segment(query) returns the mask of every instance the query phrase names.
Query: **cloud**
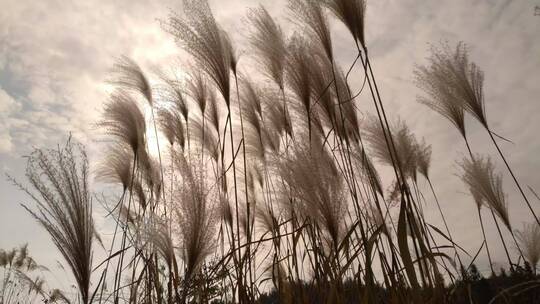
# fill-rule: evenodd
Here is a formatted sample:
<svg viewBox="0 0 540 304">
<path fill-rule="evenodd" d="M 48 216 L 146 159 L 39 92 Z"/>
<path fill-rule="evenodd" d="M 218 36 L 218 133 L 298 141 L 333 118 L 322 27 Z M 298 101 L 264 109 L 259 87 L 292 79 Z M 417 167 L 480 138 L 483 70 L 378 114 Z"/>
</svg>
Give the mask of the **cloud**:
<svg viewBox="0 0 540 304">
<path fill-rule="evenodd" d="M 5 91 L 23 106 L 18 112 L 10 112 L 9 118 L 25 124 L 24 130 L 7 124 L 7 129 L 18 135 L 11 147 L 15 146 L 15 153 L 24 153 L 28 147 L 47 145 L 59 140 L 59 134 L 72 131 L 86 139 L 89 135 L 90 127 L 98 117 L 100 107 L 106 98 L 103 84 L 116 57 L 124 54 L 133 57 L 146 67 L 162 62 L 163 58 L 172 56 L 176 50 L 172 38 L 161 30 L 156 19 L 165 17 L 172 2 L 164 2 L 157 4 L 133 3 L 129 1 L 64 2 L 60 1 L 15 1 L 4 5 L 0 17 L 0 43 L 0 83 Z M 8 136 L 2 136 L 3 140 L 7 142 Z M 24 16 L 23 20 L 16 16 Z"/>
<path fill-rule="evenodd" d="M 10 132 L 12 129 L 13 121 L 11 121 L 9 116 L 20 108 L 19 104 L 16 100 L 0 87 L 0 154 L 4 153 L 8 153 L 12 151 L 14 147 L 13 139 Z"/>
</svg>

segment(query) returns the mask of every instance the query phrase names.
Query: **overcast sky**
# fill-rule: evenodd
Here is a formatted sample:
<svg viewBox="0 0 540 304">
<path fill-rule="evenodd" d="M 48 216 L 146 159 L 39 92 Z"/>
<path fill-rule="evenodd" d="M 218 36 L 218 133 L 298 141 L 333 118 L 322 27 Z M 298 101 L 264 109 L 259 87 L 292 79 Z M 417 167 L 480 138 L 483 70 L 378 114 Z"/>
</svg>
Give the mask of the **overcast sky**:
<svg viewBox="0 0 540 304">
<path fill-rule="evenodd" d="M 20 206 L 27 199 L 3 177 L 5 172 L 21 179 L 24 172 L 24 156 L 34 147 L 53 147 L 66 139 L 68 132 L 90 146 L 90 157 L 92 162 L 101 157 L 94 147 L 97 132 L 93 126 L 107 97 L 105 81 L 115 58 L 121 55 L 132 57 L 146 69 L 175 66 L 183 61 L 173 39 L 161 30 L 158 20 L 166 17 L 170 9 L 178 10 L 180 1 L 144 1 L 122 0 L 66 1 L 0 0 L 0 143 L 0 248 L 6 249 L 28 242 L 35 259 L 52 269 L 55 276 L 60 276 L 54 262 L 60 258 L 49 238 Z M 471 57 L 485 72 L 485 96 L 488 120 L 495 132 L 512 140 L 513 144 L 501 142 L 501 146 L 521 182 L 540 191 L 540 99 L 540 16 L 534 16 L 535 5 L 540 5 L 540 0 L 458 1 L 379 0 L 368 2 L 366 29 L 367 43 L 383 100 L 390 116 L 403 118 L 419 137 L 424 137 L 433 147 L 432 179 L 457 243 L 473 253 L 482 242 L 474 202 L 457 176 L 456 161 L 465 155 L 464 145 L 456 130 L 446 121 L 415 101 L 420 92 L 412 82 L 415 63 L 422 64 L 428 55 L 428 44 L 447 40 L 453 43 L 462 40 L 470 46 Z M 481 126 L 468 117 L 466 124 L 474 152 L 492 154 L 504 179 L 504 186 L 507 193 L 512 225 L 518 229 L 523 222 L 532 219 Z M 265 1 L 235 0 L 231 1 L 210 1 L 217 20 L 240 42 L 246 8 L 261 3 L 280 21 L 287 22 L 283 1 L 269 0 Z M 348 66 L 356 52 L 349 34 L 343 26 L 332 22 L 334 47 L 339 61 Z M 502 248 L 492 221 L 487 220 L 487 233 L 496 263 L 506 266 Z M 357 105 L 362 111 L 371 112 L 371 100 L 365 95 L 357 99 Z M 441 224 L 433 206 L 425 206 L 428 220 L 437 224 Z M 357 69 L 352 76 L 354 86 L 358 87 L 362 75 Z M 489 270 L 484 253 L 479 260 L 480 270 Z M 540 203 L 527 192 L 535 208 L 540 214 Z M 431 200 L 430 193 L 421 180 L 425 195 Z M 58 277 L 58 284 L 66 284 Z M 247 49 L 243 56 L 250 56 Z"/>
</svg>

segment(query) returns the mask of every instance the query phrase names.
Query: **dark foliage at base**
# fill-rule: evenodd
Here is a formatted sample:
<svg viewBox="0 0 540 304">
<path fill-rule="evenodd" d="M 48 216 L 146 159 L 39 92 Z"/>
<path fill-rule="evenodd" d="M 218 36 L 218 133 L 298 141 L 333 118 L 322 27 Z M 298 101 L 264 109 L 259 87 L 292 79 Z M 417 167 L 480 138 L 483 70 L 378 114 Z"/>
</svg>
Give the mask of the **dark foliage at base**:
<svg viewBox="0 0 540 304">
<path fill-rule="evenodd" d="M 540 299 L 540 276 L 533 271 L 527 263 L 524 267 L 516 266 L 513 271 L 501 269 L 499 274 L 493 274 L 488 277 L 484 277 L 473 263 L 468 271 L 462 271 L 462 277 L 446 288 L 444 303 L 461 304 L 468 304 L 473 303 L 477 304 L 500 303 L 524 304 L 537 303 Z M 312 284 L 303 284 L 295 289 L 290 303 L 328 303 L 330 297 L 320 288 Z M 362 287 L 351 281 L 346 281 L 342 287 L 343 293 L 341 298 L 345 299 L 345 303 L 362 303 Z M 286 303 L 280 297 L 276 289 L 270 292 L 262 294 L 257 303 L 264 304 Z M 391 296 L 383 287 L 379 287 L 376 293 L 379 303 L 392 303 Z M 423 290 L 422 294 L 431 294 L 431 290 Z"/>
</svg>

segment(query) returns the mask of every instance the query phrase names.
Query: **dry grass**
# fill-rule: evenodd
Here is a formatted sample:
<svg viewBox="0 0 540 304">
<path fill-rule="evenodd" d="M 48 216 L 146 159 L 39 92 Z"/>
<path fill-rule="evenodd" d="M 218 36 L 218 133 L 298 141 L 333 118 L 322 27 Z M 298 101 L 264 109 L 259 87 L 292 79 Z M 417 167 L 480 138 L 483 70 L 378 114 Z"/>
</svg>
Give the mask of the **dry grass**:
<svg viewBox="0 0 540 304">
<path fill-rule="evenodd" d="M 94 232 L 86 155 L 83 148 L 70 142 L 57 150 L 38 150 L 29 157 L 27 174 L 32 190 L 25 189 L 38 207 L 25 207 L 47 230 L 74 274 L 82 302 L 119 303 L 124 300 L 134 303 L 257 303 L 274 287 L 279 303 L 382 303 L 451 303 L 460 285 L 451 283 L 469 283 L 450 255 L 454 254 L 464 267 L 450 231 L 456 219 L 447 220 L 430 179 L 430 165 L 436 161 L 431 145 L 419 139 L 403 119 L 389 124 L 390 110 L 386 112 L 367 53 L 365 37 L 365 0 L 289 0 L 288 10 L 297 31 L 289 36 L 263 6 L 250 10 L 245 50 L 217 23 L 206 0 L 184 0 L 182 14 L 171 13 L 163 25 L 193 62 L 184 70 L 185 78 L 161 72 L 146 75 L 135 61 L 123 56 L 113 68 L 112 83 L 115 87 L 98 122 L 109 144 L 96 168 L 97 181 L 121 186 L 122 197 L 104 195 L 103 205 L 116 225 L 107 258 L 92 270 Z M 451 122 L 466 140 L 464 113 L 470 113 L 487 128 L 482 88 L 483 74 L 470 60 L 464 43 L 452 50 L 446 44 L 440 49 L 434 48 L 426 66 L 416 67 L 416 83 L 426 94 L 419 100 Z M 489 156 L 472 155 L 461 162 L 461 177 L 479 208 L 488 207 L 511 230 L 511 224 L 501 178 Z M 359 54 L 349 70 L 342 68 L 334 58 L 330 15 L 345 25 L 356 42 L 350 47 Z M 516 234 L 530 264 L 536 267 L 539 257 L 537 225 L 529 225 Z M 36 268 L 22 247 L 19 251 L 0 251 L 0 267 Z M 424 195 L 425 185 L 418 180 L 418 173 L 426 178 L 447 232 L 443 232 L 423 214 L 434 200 Z M 43 282 L 22 274 L 19 279 L 37 296 L 43 288 Z M 239 57 L 244 51 L 255 57 L 257 68 L 251 71 Z M 376 105 L 377 116 L 359 111 L 366 97 Z M 354 88 L 348 81 L 360 75 L 370 91 Z M 153 121 L 157 142 L 148 141 L 147 121 Z M 167 157 L 163 157 L 159 145 L 160 134 L 168 141 Z M 511 268 L 522 262 L 511 257 L 500 232 Z M 395 179 L 388 176 L 372 159 L 394 171 Z M 358 59 L 364 68 L 359 75 L 350 74 Z M 68 300 L 58 291 L 52 291 L 50 298 L 59 301 Z M 89 290 L 92 271 L 101 273 L 94 275 L 95 291 Z"/>
<path fill-rule="evenodd" d="M 536 271 L 536 268 L 540 259 L 540 227 L 535 223 L 524 223 L 521 230 L 516 231 L 516 235 L 519 245 L 522 249 L 525 257 L 532 268 Z"/>
<path fill-rule="evenodd" d="M 502 176 L 496 173 L 494 165 L 490 157 L 484 157 L 480 155 L 475 155 L 473 159 L 465 158 L 460 164 L 462 171 L 461 177 L 466 185 L 468 186 L 479 207 L 485 201 L 486 206 L 495 212 L 507 227 L 510 231 L 511 229 L 506 200 L 506 196 L 503 190 L 502 183 Z"/>
<path fill-rule="evenodd" d="M 92 216 L 92 195 L 88 187 L 88 162 L 85 150 L 78 144 L 68 141 L 66 146 L 53 150 L 36 150 L 28 157 L 26 176 L 32 188 L 26 188 L 20 185 L 21 189 L 31 197 L 36 207 L 24 206 L 27 211 L 44 227 L 51 237 L 55 245 L 69 266 L 75 279 L 83 303 L 90 303 L 90 286 L 92 263 L 92 249 L 95 232 Z M 22 263 L 23 259 L 18 259 L 14 263 Z"/>
</svg>

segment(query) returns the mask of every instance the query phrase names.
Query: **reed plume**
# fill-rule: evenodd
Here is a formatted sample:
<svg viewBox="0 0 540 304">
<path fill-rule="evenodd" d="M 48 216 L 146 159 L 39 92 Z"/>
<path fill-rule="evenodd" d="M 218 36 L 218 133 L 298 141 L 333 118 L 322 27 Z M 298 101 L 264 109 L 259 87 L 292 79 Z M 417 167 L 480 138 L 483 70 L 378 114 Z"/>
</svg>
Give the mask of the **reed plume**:
<svg viewBox="0 0 540 304">
<path fill-rule="evenodd" d="M 536 273 L 536 268 L 540 259 L 540 227 L 535 223 L 524 223 L 522 230 L 515 230 L 517 240 L 521 248 L 523 248 L 523 253 L 528 262 L 535 273 Z"/>
<path fill-rule="evenodd" d="M 281 146 L 281 139 L 280 134 L 276 130 L 269 128 L 265 127 L 264 129 L 263 127 L 263 142 L 264 148 L 268 148 L 273 154 L 274 155 L 279 155 Z M 264 155 L 267 156 L 267 154 Z"/>
<path fill-rule="evenodd" d="M 162 108 L 158 110 L 158 124 L 162 132 L 169 143 L 172 147 L 175 144 L 179 145 L 182 150 L 186 149 L 185 148 L 186 138 L 186 133 L 182 119 L 178 112 L 173 109 Z"/>
<path fill-rule="evenodd" d="M 280 89 L 284 89 L 284 79 L 283 75 L 285 62 L 287 51 L 286 40 L 281 28 L 274 20 L 263 6 L 261 6 L 255 9 L 251 9 L 248 14 L 249 21 L 255 29 L 249 37 L 249 41 L 251 46 L 257 54 L 258 59 L 264 74 L 271 79 L 278 85 Z"/>
<path fill-rule="evenodd" d="M 417 151 L 416 158 L 417 171 L 427 179 L 429 180 L 429 170 L 430 170 L 432 150 L 431 145 L 427 145 L 424 140 L 422 142 L 418 142 L 416 148 L 416 153 Z"/>
<path fill-rule="evenodd" d="M 343 120 L 339 120 L 337 121 L 344 125 L 339 129 L 343 129 L 341 133 L 346 139 L 350 138 L 356 141 L 360 141 L 360 121 L 359 121 L 357 108 L 355 104 L 355 96 L 351 96 L 351 89 L 348 84 L 344 72 L 338 67 L 337 70 L 334 74 L 336 83 L 335 87 L 337 91 L 336 96 L 341 115 L 343 116 Z"/>
<path fill-rule="evenodd" d="M 134 198 L 132 199 L 138 201 L 139 204 L 142 209 L 145 210 L 147 205 L 148 205 L 150 199 L 148 196 L 147 190 L 144 187 L 143 181 L 141 179 L 137 179 L 133 181 L 132 190 Z M 128 212 L 127 208 L 126 206 L 124 212 Z M 130 211 L 129 214 L 132 214 L 132 211 Z M 124 217 L 124 219 L 126 218 L 128 217 Z"/>
<path fill-rule="evenodd" d="M 248 147 L 248 151 L 262 159 L 264 159 L 265 153 L 266 131 L 262 119 L 262 100 L 264 97 L 264 93 L 258 88 L 248 79 L 244 79 L 241 84 L 241 98 L 243 111 L 247 124 L 248 128 L 245 129 L 246 136 L 245 140 Z"/>
<path fill-rule="evenodd" d="M 211 90 L 211 91 L 208 92 L 208 109 L 206 115 L 206 117 L 210 123 L 215 132 L 219 134 L 220 128 L 220 123 L 219 125 L 220 119 L 220 109 L 218 104 L 217 103 L 216 96 L 215 92 Z"/>
<path fill-rule="evenodd" d="M 224 29 L 220 28 L 220 33 L 222 38 L 222 43 L 226 51 L 226 53 L 229 57 L 229 67 L 231 71 L 236 78 L 237 74 L 237 67 L 240 55 L 233 44 L 231 39 L 229 35 Z"/>
<path fill-rule="evenodd" d="M 232 65 L 231 60 L 233 56 L 230 52 L 231 51 L 226 44 L 222 31 L 216 22 L 209 6 L 206 0 L 195 0 L 191 1 L 183 0 L 184 14 L 184 19 L 174 13 L 170 15 L 167 23 L 164 24 L 165 30 L 172 34 L 182 46 L 196 61 L 198 65 L 215 84 L 221 93 L 228 107 L 230 103 L 230 79 L 229 70 Z"/>
<path fill-rule="evenodd" d="M 172 267 L 173 260 L 175 260 L 175 256 L 174 247 L 173 241 L 171 237 L 172 231 L 170 230 L 169 223 L 159 219 L 156 214 L 156 219 L 155 223 L 151 226 L 146 229 L 148 229 L 147 234 L 148 240 L 154 245 L 158 252 L 164 259 L 169 267 Z"/>
<path fill-rule="evenodd" d="M 271 207 L 264 205 L 256 205 L 255 210 L 255 219 L 260 223 L 263 228 L 265 232 L 269 232 L 275 238 L 279 233 L 279 220 L 275 214 Z M 275 241 L 279 242 L 279 238 Z"/>
<path fill-rule="evenodd" d="M 482 125 L 488 129 L 487 119 L 486 121 L 483 87 L 483 83 L 484 77 L 483 73 L 475 63 L 469 61 L 467 47 L 464 42 L 459 42 L 455 48 L 455 50 L 450 56 L 449 46 L 446 46 L 446 52 L 447 56 L 445 62 L 448 73 L 447 84 L 462 104 L 465 110 L 475 117 Z"/>
<path fill-rule="evenodd" d="M 310 67 L 311 63 L 309 56 L 310 53 L 307 46 L 310 43 L 300 36 L 293 36 L 288 47 L 289 50 L 287 60 L 287 80 L 290 88 L 301 105 L 305 115 L 306 115 L 309 134 L 311 138 L 311 123 L 312 119 L 311 106 L 311 92 L 312 83 Z"/>
<path fill-rule="evenodd" d="M 301 214 L 311 219 L 322 227 L 326 233 L 328 243 L 333 250 L 339 244 L 344 228 L 342 221 L 346 206 L 346 202 L 344 191 L 343 179 L 340 175 L 335 163 L 327 151 L 316 144 L 312 143 L 311 147 L 317 147 L 310 150 L 310 146 L 306 144 L 296 147 L 295 152 L 292 156 L 284 159 L 279 165 L 279 171 L 280 175 L 291 189 L 293 195 L 299 200 L 298 209 Z"/>
<path fill-rule="evenodd" d="M 17 183 L 21 189 L 27 193 L 36 205 L 37 211 L 26 205 L 22 205 L 49 233 L 55 245 L 68 264 L 75 278 L 82 302 L 90 303 L 90 295 L 89 291 L 92 265 L 92 243 L 95 235 L 92 214 L 92 195 L 88 186 L 88 161 L 84 147 L 73 142 L 69 139 L 65 146 L 56 150 L 35 150 L 28 158 L 26 176 L 31 186 L 32 190 Z"/>
<path fill-rule="evenodd" d="M 125 89 L 134 91 L 142 95 L 151 107 L 153 104 L 152 88 L 148 79 L 138 64 L 130 58 L 122 56 L 117 61 L 113 67 L 113 79 L 109 81 L 115 85 Z"/>
<path fill-rule="evenodd" d="M 355 40 L 366 50 L 365 42 L 364 27 L 365 22 L 366 4 L 366 0 L 327 0 L 323 2 L 330 10 L 348 29 Z"/>
<path fill-rule="evenodd" d="M 163 182 L 161 178 L 161 166 L 159 161 L 157 160 L 144 149 L 138 156 L 137 161 L 137 165 L 141 175 L 142 180 L 151 192 L 154 199 L 159 199 L 162 190 Z"/>
<path fill-rule="evenodd" d="M 53 289 L 49 297 L 49 302 L 52 303 L 62 302 L 68 304 L 72 303 L 71 302 L 61 290 L 57 289 Z"/>
<path fill-rule="evenodd" d="M 263 100 L 265 97 L 265 92 L 258 87 L 255 83 L 246 78 L 247 79 L 243 79 L 242 84 L 241 90 L 242 96 L 242 104 L 247 108 L 252 108 L 255 114 L 262 118 L 262 108 Z"/>
<path fill-rule="evenodd" d="M 193 126 L 194 131 L 192 135 L 201 145 L 209 154 L 216 162 L 219 158 L 219 147 L 218 130 L 211 128 L 207 125 L 203 125 L 199 120 L 193 119 L 191 122 Z"/>
<path fill-rule="evenodd" d="M 9 268 L 24 272 L 36 270 L 36 269 L 47 270 L 44 266 L 39 265 L 34 259 L 34 258 L 30 256 L 28 248 L 28 244 L 27 243 L 20 246 L 11 250 L 7 251 L 0 249 L 0 267 L 4 267 L 8 266 Z"/>
<path fill-rule="evenodd" d="M 362 172 L 362 177 L 371 184 L 372 183 L 378 193 L 382 195 L 383 193 L 382 181 L 371 159 L 367 154 L 365 150 L 359 147 L 358 146 L 358 150 L 352 152 L 353 157 L 360 168 L 359 172 Z"/>
<path fill-rule="evenodd" d="M 316 51 L 315 54 L 309 62 L 309 71 L 311 79 L 311 93 L 314 105 L 316 104 L 320 110 L 321 118 L 325 124 L 334 127 L 337 122 L 337 118 L 336 113 L 337 109 L 334 90 L 330 89 L 329 85 L 333 80 L 332 67 L 329 61 L 324 58 L 317 58 Z"/>
<path fill-rule="evenodd" d="M 286 135 L 293 136 L 293 129 L 290 117 L 288 112 L 283 104 L 272 102 L 266 103 L 266 112 L 267 122 L 270 129 L 274 130 L 277 134 L 282 135 L 288 134 Z"/>
<path fill-rule="evenodd" d="M 380 210 L 374 205 L 370 204 L 368 207 L 367 213 L 367 217 L 375 229 L 379 228 L 377 227 L 382 227 L 382 229 L 383 233 L 390 237 L 390 230 L 388 227 L 386 220 L 386 216 L 382 214 Z"/>
<path fill-rule="evenodd" d="M 406 124 L 399 120 L 397 122 L 392 133 L 395 149 L 389 149 L 385 136 L 385 132 L 389 133 L 381 124 L 379 120 L 373 116 L 369 116 L 363 128 L 364 133 L 364 137 L 370 144 L 374 156 L 386 165 L 393 166 L 395 161 L 403 172 L 405 178 L 409 177 L 414 178 L 416 170 L 417 145 L 416 140 Z"/>
<path fill-rule="evenodd" d="M 495 173 L 495 169 L 490 157 L 488 156 L 484 157 L 480 155 L 475 155 L 473 159 L 466 158 L 459 164 L 462 170 L 461 176 L 464 182 L 469 188 L 478 205 L 480 206 L 481 202 L 485 202 L 490 209 L 494 211 L 511 232 L 511 227 L 507 208 L 506 197 L 503 190 L 502 183 L 502 176 Z"/>
<path fill-rule="evenodd" d="M 456 92 L 449 84 L 449 80 L 452 76 L 452 57 L 447 47 L 440 49 L 432 47 L 431 56 L 428 60 L 430 65 L 424 66 L 417 66 L 414 72 L 416 85 L 426 93 L 429 97 L 418 97 L 419 102 L 424 104 L 450 121 L 458 130 L 465 139 L 466 137 L 464 118 L 464 109 L 462 103 L 456 94 Z"/>
<path fill-rule="evenodd" d="M 540 221 L 530 203 L 515 175 L 495 139 L 486 118 L 483 88 L 484 74 L 476 64 L 470 61 L 467 47 L 464 42 L 459 42 L 455 48 L 455 52 L 451 52 L 449 44 L 443 45 L 444 51 L 433 51 L 438 59 L 440 65 L 445 72 L 446 78 L 446 91 L 450 91 L 462 108 L 469 113 L 484 126 L 512 178 L 531 213 L 540 226 Z"/>
<path fill-rule="evenodd" d="M 106 134 L 115 138 L 120 142 L 127 144 L 132 150 L 135 156 L 142 148 L 143 150 L 146 146 L 146 125 L 144 116 L 137 104 L 129 94 L 124 91 L 119 90 L 114 93 L 106 104 L 103 114 L 104 119 L 97 124 L 105 129 Z"/>
<path fill-rule="evenodd" d="M 96 178 L 101 181 L 116 184 L 121 184 L 124 191 L 130 186 L 132 173 L 133 159 L 133 154 L 125 144 L 116 144 L 107 150 L 107 154 L 104 160 L 100 163 L 96 173 Z"/>
<path fill-rule="evenodd" d="M 248 49 L 253 53 L 258 70 L 242 65 L 236 45 L 215 19 L 207 0 L 183 0 L 183 15 L 172 12 L 162 26 L 190 56 L 186 76 L 158 73 L 160 95 L 154 95 L 148 75 L 131 59 L 123 56 L 114 64 L 111 83 L 117 87 L 105 105 L 103 119 L 98 123 L 112 142 L 97 169 L 97 180 L 124 187 L 116 212 L 111 212 L 123 237 L 119 245 L 112 241 L 108 256 L 96 269 L 107 263 L 96 289 L 101 288 L 100 302 L 118 302 L 128 294 L 127 301 L 135 303 L 254 303 L 275 300 L 284 303 L 328 302 L 333 303 L 390 301 L 395 303 L 450 302 L 462 285 L 444 263 L 447 248 L 456 247 L 429 176 L 432 158 L 431 146 L 417 139 L 405 121 L 389 123 L 367 53 L 365 32 L 366 0 L 288 0 L 289 14 L 298 27 L 290 38 L 262 5 L 249 11 Z M 76 276 L 83 304 L 90 303 L 91 243 L 96 236 L 91 216 L 91 201 L 86 182 L 86 158 L 80 166 L 80 151 L 71 159 L 64 150 L 32 154 L 28 169 L 39 210 L 32 213 L 49 232 Z M 415 83 L 425 93 L 418 100 L 450 121 L 467 142 L 464 115 L 469 112 L 489 131 L 485 113 L 482 70 L 469 61 L 466 46 L 461 43 L 455 49 L 435 47 L 425 66 L 416 66 Z M 511 228 L 502 182 L 490 159 L 471 154 L 471 158 L 461 161 L 461 176 L 475 199 L 490 266 L 493 270 L 480 209 L 486 205 L 492 214 L 511 266 L 511 261 L 495 215 Z M 336 63 L 327 13 L 334 16 L 345 25 L 356 44 L 357 57 L 345 73 Z M 363 88 L 355 95 L 347 81 L 358 59 L 362 63 L 364 84 L 369 88 L 377 114 L 360 123 L 356 100 Z M 157 139 L 161 140 L 156 125 L 170 146 L 170 172 L 164 180 L 160 151 L 155 156 L 147 141 L 144 108 L 150 107 Z M 420 204 L 425 199 L 417 180 L 419 174 L 428 180 L 447 232 L 427 222 Z M 0 251 L 0 267 L 36 268 L 24 248 L 11 252 Z M 521 246 L 533 248 L 526 258 L 535 268 L 540 258 L 539 249 L 531 245 L 540 232 L 527 225 L 520 239 Z M 378 173 L 372 159 L 395 171 L 389 198 L 383 191 L 384 172 Z M 43 291 L 42 280 L 20 276 L 33 293 Z M 452 280 L 452 287 L 447 288 L 437 267 L 440 261 Z M 103 297 L 109 271 L 115 273 L 113 291 Z M 436 231 L 452 244 L 439 246 L 430 231 Z M 267 280 L 274 282 L 275 294 L 265 298 Z M 398 222 L 393 224 L 392 203 L 399 205 Z M 118 257 L 117 269 L 109 270 L 108 264 Z M 249 79 L 239 71 L 250 71 Z M 263 75 L 265 83 L 256 82 Z"/>
<path fill-rule="evenodd" d="M 395 127 L 395 132 L 391 134 L 395 137 L 395 143 L 397 155 L 396 159 L 403 171 L 405 177 L 409 177 L 416 181 L 418 146 L 417 141 L 407 125 L 401 120 L 398 120 Z"/>
<path fill-rule="evenodd" d="M 327 18 L 322 6 L 322 1 L 314 0 L 289 0 L 288 5 L 289 10 L 292 14 L 294 21 L 303 24 L 306 31 L 309 35 L 314 37 L 317 42 L 322 48 L 329 61 L 333 62 L 333 53 L 331 37 Z"/>
<path fill-rule="evenodd" d="M 164 85 L 162 92 L 164 96 L 165 103 L 172 105 L 171 109 L 180 114 L 183 118 L 185 123 L 187 124 L 189 116 L 190 109 L 188 105 L 183 87 L 184 83 L 179 80 L 174 78 L 171 78 L 161 73 L 160 77 Z"/>
<path fill-rule="evenodd" d="M 373 116 L 368 116 L 365 121 L 362 125 L 363 134 L 363 138 L 369 142 L 373 154 L 377 159 L 385 164 L 389 164 L 392 165 L 392 156 L 385 139 L 385 130 L 383 126 L 379 123 L 378 119 Z"/>
<path fill-rule="evenodd" d="M 45 267 L 40 265 L 29 255 L 28 244 L 24 244 L 16 248 L 6 251 L 0 248 L 0 266 L 3 270 L 2 278 L 0 281 L 0 302 L 5 304 L 14 303 L 35 303 L 39 301 L 37 296 L 41 296 L 41 301 L 46 302 L 50 299 L 45 289 L 46 282 L 43 277 L 34 274 L 38 271 L 43 275 L 43 271 L 50 271 Z"/>
<path fill-rule="evenodd" d="M 187 92 L 195 101 L 203 115 L 205 114 L 207 105 L 209 98 L 211 88 L 209 87 L 204 75 L 198 70 L 190 72 L 190 77 L 187 82 Z"/>
<path fill-rule="evenodd" d="M 196 271 L 199 269 L 206 256 L 211 253 L 214 247 L 215 217 L 214 206 L 215 202 L 212 193 L 208 191 L 202 172 L 197 172 L 196 168 L 185 159 L 181 154 L 174 158 L 178 167 L 182 174 L 182 183 L 180 187 L 176 189 L 174 198 L 177 203 L 175 211 L 178 228 L 178 232 L 181 237 L 182 258 L 186 264 L 186 280 L 191 280 Z"/>
<path fill-rule="evenodd" d="M 230 228 L 232 231 L 233 223 L 233 211 L 230 204 L 228 200 L 224 195 L 220 195 L 219 198 L 219 213 L 221 218 Z"/>
</svg>

